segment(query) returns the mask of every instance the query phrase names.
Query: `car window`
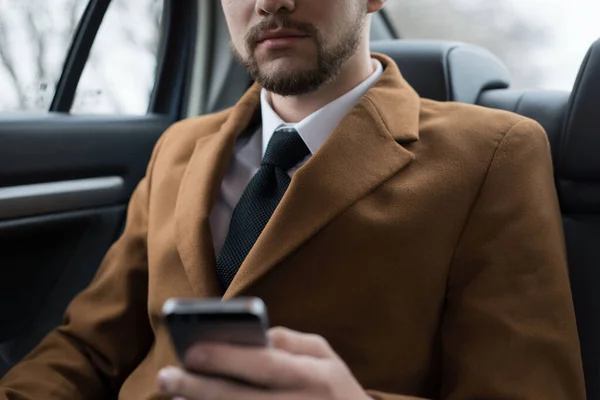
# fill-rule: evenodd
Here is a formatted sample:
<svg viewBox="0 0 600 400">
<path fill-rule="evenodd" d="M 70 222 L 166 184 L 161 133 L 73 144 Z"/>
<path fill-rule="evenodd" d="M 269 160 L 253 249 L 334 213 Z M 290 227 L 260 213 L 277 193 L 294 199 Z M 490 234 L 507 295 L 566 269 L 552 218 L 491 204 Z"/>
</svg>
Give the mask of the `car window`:
<svg viewBox="0 0 600 400">
<path fill-rule="evenodd" d="M 88 0 L 0 0 L 0 112 L 46 112 L 53 98 L 55 87 L 62 71 L 63 63 L 71 41 Z"/>
<path fill-rule="evenodd" d="M 458 40 L 471 43 L 487 48 L 502 59 L 511 71 L 511 85 L 515 88 L 535 88 L 571 90 L 581 63 L 590 44 L 600 36 L 600 25 L 597 20 L 600 13 L 600 1 L 594 0 L 390 0 L 386 7 L 387 14 L 402 38 Z"/>
<path fill-rule="evenodd" d="M 140 115 L 146 114 L 152 90 L 155 82 L 163 6 L 163 0 L 113 0 L 110 5 L 103 20 L 91 50 L 89 59 L 86 65 L 77 89 L 71 114 L 117 114 Z"/>
</svg>

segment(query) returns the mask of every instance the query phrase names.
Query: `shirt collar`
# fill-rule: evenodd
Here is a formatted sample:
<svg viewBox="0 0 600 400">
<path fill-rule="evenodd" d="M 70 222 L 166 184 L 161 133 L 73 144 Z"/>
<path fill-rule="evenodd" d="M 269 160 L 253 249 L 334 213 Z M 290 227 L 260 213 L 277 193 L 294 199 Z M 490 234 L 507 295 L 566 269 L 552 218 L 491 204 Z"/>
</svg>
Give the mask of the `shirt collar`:
<svg viewBox="0 0 600 400">
<path fill-rule="evenodd" d="M 373 59 L 376 69 L 372 75 L 353 89 L 315 112 L 297 123 L 285 123 L 273 109 L 270 103 L 270 97 L 268 92 L 264 88 L 261 92 L 262 141 L 262 155 L 264 156 L 268 144 L 275 130 L 282 126 L 287 126 L 294 127 L 298 132 L 312 154 L 316 153 L 341 121 L 355 104 L 361 99 L 379 78 L 383 72 L 383 66 L 379 60 Z"/>
</svg>

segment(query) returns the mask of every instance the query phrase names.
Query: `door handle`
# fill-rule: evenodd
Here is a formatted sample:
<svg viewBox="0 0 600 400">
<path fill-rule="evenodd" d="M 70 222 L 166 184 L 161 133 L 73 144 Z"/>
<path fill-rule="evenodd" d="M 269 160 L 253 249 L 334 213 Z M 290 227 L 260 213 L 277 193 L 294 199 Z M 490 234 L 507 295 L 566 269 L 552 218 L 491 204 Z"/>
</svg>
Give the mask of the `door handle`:
<svg viewBox="0 0 600 400">
<path fill-rule="evenodd" d="M 0 188 L 0 220 L 11 219 L 36 215 L 90 208 L 115 204 L 121 199 L 124 187 L 124 180 L 120 177 L 100 177 L 94 178 L 25 185 Z"/>
</svg>

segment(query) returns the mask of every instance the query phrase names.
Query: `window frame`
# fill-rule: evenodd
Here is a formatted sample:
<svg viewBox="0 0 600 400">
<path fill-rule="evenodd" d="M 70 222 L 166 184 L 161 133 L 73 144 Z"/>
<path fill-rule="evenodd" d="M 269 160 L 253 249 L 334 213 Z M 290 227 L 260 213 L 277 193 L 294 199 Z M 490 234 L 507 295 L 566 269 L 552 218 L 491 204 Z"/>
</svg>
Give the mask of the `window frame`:
<svg viewBox="0 0 600 400">
<path fill-rule="evenodd" d="M 167 114 L 175 120 L 183 119 L 186 113 L 190 84 L 192 80 L 198 25 L 198 5 L 196 0 L 164 0 L 162 29 L 157 62 L 157 74 L 153 91 L 150 100 L 148 110 L 148 114 Z"/>
<path fill-rule="evenodd" d="M 85 9 L 82 17 L 79 22 L 66 56 L 63 66 L 63 70 L 58 81 L 52 102 L 48 112 L 59 112 L 68 113 L 72 106 L 75 98 L 75 94 L 83 71 L 89 59 L 90 52 L 105 15 L 112 0 L 90 0 Z"/>
<path fill-rule="evenodd" d="M 385 7 L 378 12 L 379 13 L 381 17 L 381 21 L 384 23 L 385 27 L 391 36 L 395 39 L 401 39 L 401 36 L 398 29 L 397 28 L 392 22 L 389 16 Z"/>
</svg>

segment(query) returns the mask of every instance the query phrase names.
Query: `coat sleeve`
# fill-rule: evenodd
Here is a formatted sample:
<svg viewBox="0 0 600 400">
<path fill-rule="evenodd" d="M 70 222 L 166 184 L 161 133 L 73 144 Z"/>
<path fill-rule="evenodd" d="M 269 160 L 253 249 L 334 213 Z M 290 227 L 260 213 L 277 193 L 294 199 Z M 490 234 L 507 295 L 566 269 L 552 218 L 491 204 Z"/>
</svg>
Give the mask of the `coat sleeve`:
<svg viewBox="0 0 600 400">
<path fill-rule="evenodd" d="M 446 307 L 442 324 L 443 367 L 440 400 L 507 400 L 511 399 L 586 400 L 580 350 L 570 289 L 562 225 L 555 187 L 549 146 L 546 134 L 538 123 L 524 119 L 515 125 L 505 136 L 497 148 L 455 251 L 448 281 Z M 379 400 L 407 400 L 415 398 L 372 392 L 372 397 Z"/>
<path fill-rule="evenodd" d="M 148 270 L 146 244 L 148 217 L 149 194 L 152 168 L 161 140 L 155 149 L 145 178 L 141 181 L 133 194 L 129 204 L 125 231 L 120 239 L 111 247 L 91 284 L 70 303 L 64 316 L 63 325 L 49 333 L 23 360 L 4 376 L 0 383 L 0 399 L 15 400 L 60 399 L 64 400 L 105 399 L 115 395 L 125 379 L 146 355 L 153 339 L 147 311 Z"/>
</svg>

